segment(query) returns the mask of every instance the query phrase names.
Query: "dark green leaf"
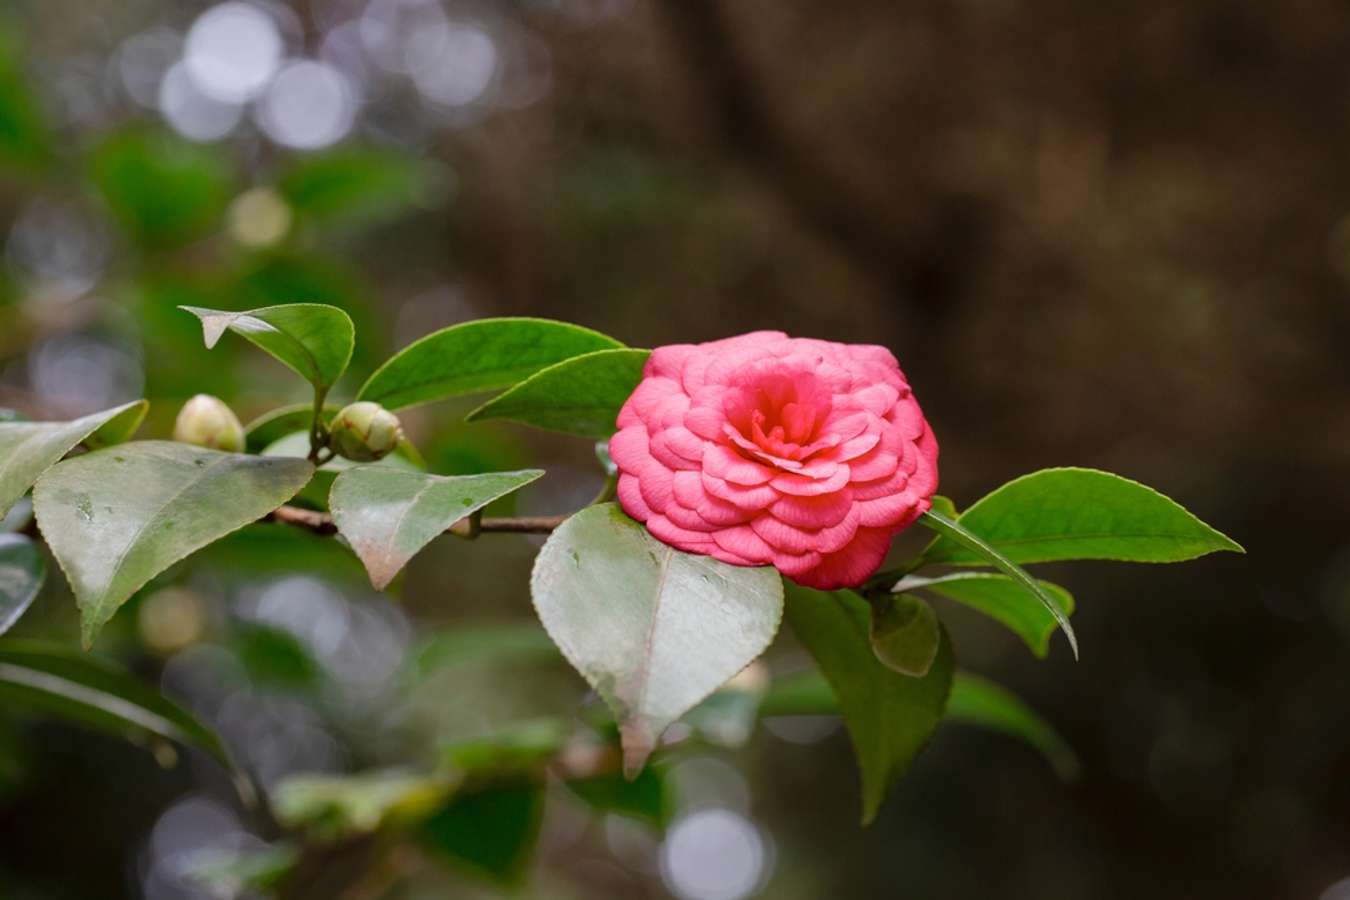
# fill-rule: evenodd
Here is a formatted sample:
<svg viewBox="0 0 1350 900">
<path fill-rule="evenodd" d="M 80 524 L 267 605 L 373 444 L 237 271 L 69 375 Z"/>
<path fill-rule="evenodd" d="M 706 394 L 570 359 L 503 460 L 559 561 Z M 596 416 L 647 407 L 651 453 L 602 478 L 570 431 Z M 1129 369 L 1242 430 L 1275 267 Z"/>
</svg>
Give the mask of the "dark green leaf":
<svg viewBox="0 0 1350 900">
<path fill-rule="evenodd" d="M 948 701 L 947 716 L 949 721 L 992 729 L 1024 740 L 1040 751 L 1059 775 L 1067 781 L 1077 776 L 1080 768 L 1076 755 L 1055 729 L 1008 690 L 984 678 L 965 672 L 958 672 Z"/>
<path fill-rule="evenodd" d="M 509 387 L 553 364 L 592 351 L 622 348 L 622 344 L 602 334 L 570 324 L 541 319 L 503 318 L 470 321 L 427 335 L 397 353 L 370 377 L 358 394 L 357 399 L 377 402 L 389 409 L 398 409 L 455 396 L 473 394 Z"/>
<path fill-rule="evenodd" d="M 926 675 L 937 655 L 941 636 L 941 626 L 932 608 L 920 598 L 904 594 L 878 596 L 871 604 L 871 619 L 870 642 L 876 658 L 889 668 L 901 674 L 917 677 Z"/>
<path fill-rule="evenodd" d="M 6 638 L 0 641 L 0 695 L 9 703 L 23 704 L 47 713 L 56 714 L 114 734 L 135 736 L 154 735 L 205 750 L 230 769 L 233 765 L 220 739 L 189 713 L 124 672 L 88 654 L 77 652 L 64 646 L 35 641 Z"/>
<path fill-rule="evenodd" d="M 616 349 L 598 351 L 569 359 L 542 370 L 479 407 L 467 416 L 465 420 L 506 419 L 540 428 L 595 438 L 606 438 L 616 430 L 615 420 L 623 404 L 640 382 L 649 350 Z"/>
<path fill-rule="evenodd" d="M 1017 582 L 1004 575 L 990 572 L 959 572 L 932 578 L 910 575 L 902 579 L 893 589 L 898 592 L 919 590 L 932 592 L 976 609 L 1005 625 L 1023 640 L 1037 657 L 1044 658 L 1048 652 L 1049 641 L 1058 625 L 1052 613 Z M 1076 604 L 1067 590 L 1043 579 L 1040 583 L 1043 590 L 1054 598 L 1058 607 L 1067 615 L 1072 615 Z"/>
<path fill-rule="evenodd" d="M 300 432 L 306 439 L 306 453 L 308 449 L 308 433 L 313 417 L 313 405 L 309 403 L 299 403 L 280 407 L 258 416 L 245 425 L 246 451 L 252 453 L 261 453 L 267 448 L 288 435 Z M 328 422 L 342 409 L 341 405 L 329 403 L 323 406 L 322 420 Z"/>
<path fill-rule="evenodd" d="M 241 335 L 305 378 L 321 393 L 331 387 L 344 372 L 351 358 L 354 347 L 354 328 L 350 317 L 338 308 L 322 304 L 296 303 L 238 312 L 215 310 L 186 306 L 181 308 L 201 318 L 206 347 L 213 348 L 226 329 Z"/>
<path fill-rule="evenodd" d="M 250 681 L 254 684 L 291 690 L 308 690 L 316 687 L 322 678 L 323 670 L 306 645 L 290 631 L 267 625 L 244 623 L 235 626 L 230 641 L 230 646 Z"/>
<path fill-rule="evenodd" d="M 1053 596 L 1035 579 L 1019 566 L 1011 561 L 981 537 L 971 532 L 961 523 L 965 520 L 955 521 L 929 510 L 918 520 L 944 538 L 949 539 L 970 551 L 984 562 L 998 569 L 1024 588 L 1048 610 L 1064 633 L 1076 658 L 1078 654 L 1076 636 L 1069 622 L 1067 614 L 1058 604 Z"/>
<path fill-rule="evenodd" d="M 782 612 L 782 581 L 774 569 L 730 566 L 706 556 L 683 553 L 656 540 L 613 503 L 591 506 L 570 518 L 552 534 L 536 560 L 531 583 L 535 607 L 547 631 L 569 661 L 610 706 L 620 724 L 627 774 L 636 775 L 665 729 L 765 651 L 778 628 Z"/>
<path fill-rule="evenodd" d="M 960 524 L 994 546 L 1006 558 L 1018 564 L 1073 559 L 1100 559 L 1143 562 L 1170 562 L 1186 560 L 1221 550 L 1243 552 L 1238 544 L 1201 521 L 1174 501 L 1146 486 L 1110 473 L 1084 468 L 1053 468 L 1031 473 L 1007 483 L 975 503 L 960 516 Z M 935 540 L 924 553 L 925 563 L 980 564 L 986 561 L 981 553 L 946 535 Z"/>
<path fill-rule="evenodd" d="M 31 539 L 22 534 L 0 534 L 0 634 L 8 631 L 23 614 L 37 595 L 45 579 L 47 566 L 45 558 Z"/>
<path fill-rule="evenodd" d="M 914 678 L 890 670 L 875 657 L 869 645 L 869 607 L 862 598 L 850 591 L 826 593 L 791 585 L 787 589 L 786 616 L 795 634 L 813 655 L 833 690 L 852 740 L 861 773 L 864 823 L 872 821 L 891 786 L 903 775 L 922 748 L 926 745 L 942 717 L 951 685 L 954 664 L 950 643 L 944 629 L 937 656 L 924 678 Z"/>
<path fill-rule="evenodd" d="M 366 567 L 375 588 L 383 589 L 415 554 L 453 523 L 544 475 L 542 469 L 466 476 L 441 476 L 377 466 L 358 466 L 343 471 L 334 481 L 328 502 L 336 525 Z"/>
<path fill-rule="evenodd" d="M 829 683 L 816 668 L 775 678 L 760 705 L 759 711 L 760 717 L 839 715 L 839 704 Z"/>
<path fill-rule="evenodd" d="M 228 160 L 219 148 L 193 143 L 164 134 L 135 130 L 122 132 L 105 140 L 95 151 L 92 160 L 92 178 L 114 216 L 139 242 L 152 247 L 179 245 L 195 240 L 216 227 L 235 188 Z"/>
<path fill-rule="evenodd" d="M 0 34 L 0 160 L 27 168 L 36 168 L 48 162 L 51 156 L 51 140 L 48 128 L 31 87 L 22 70 L 19 55 L 19 39 L 7 31 Z"/>
<path fill-rule="evenodd" d="M 502 786 L 459 795 L 425 821 L 419 830 L 423 845 L 433 852 L 443 856 L 494 882 L 506 885 L 518 884 L 525 875 L 542 820 L 544 791 L 534 783 Z"/>
<path fill-rule="evenodd" d="M 613 813 L 637 820 L 662 831 L 667 827 L 674 813 L 674 797 L 664 772 L 657 766 L 648 766 L 633 780 L 626 779 L 616 773 L 565 782 L 567 786 L 595 810 L 602 813 Z"/>
<path fill-rule="evenodd" d="M 415 677 L 424 678 L 438 671 L 460 665 L 481 662 L 531 663 L 558 661 L 560 656 L 557 648 L 538 624 L 461 626 L 429 635 L 409 653 L 409 673 Z"/>
<path fill-rule="evenodd" d="M 159 573 L 196 550 L 260 518 L 286 502 L 308 481 L 314 469 L 307 461 L 229 454 L 172 442 L 148 441 L 128 444 L 71 459 L 47 471 L 34 488 L 34 505 L 39 527 L 70 582 L 82 614 L 84 643 L 88 646 L 100 628 L 128 598 Z"/>
<path fill-rule="evenodd" d="M 5 513 L 33 484 L 44 471 L 61 460 L 67 453 L 82 442 L 99 446 L 114 444 L 126 439 L 135 431 L 144 417 L 148 406 L 146 401 L 140 400 L 67 422 L 0 422 L 0 514 Z"/>
<path fill-rule="evenodd" d="M 419 206 L 428 206 L 445 194 L 446 174 L 422 158 L 371 147 L 348 147 L 297 158 L 280 177 L 278 189 L 297 213 L 321 222 L 362 224 L 391 217 Z"/>
</svg>

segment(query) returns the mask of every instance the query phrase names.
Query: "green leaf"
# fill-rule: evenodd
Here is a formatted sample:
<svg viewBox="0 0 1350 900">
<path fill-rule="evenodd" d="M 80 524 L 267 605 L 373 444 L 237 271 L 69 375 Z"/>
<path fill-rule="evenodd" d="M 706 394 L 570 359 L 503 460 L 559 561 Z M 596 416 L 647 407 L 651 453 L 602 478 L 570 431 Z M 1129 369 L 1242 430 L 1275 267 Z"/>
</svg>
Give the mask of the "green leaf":
<svg viewBox="0 0 1350 900">
<path fill-rule="evenodd" d="M 618 814 L 651 826 L 661 833 L 669 825 L 675 810 L 674 796 L 664 772 L 657 766 L 647 766 L 636 778 L 629 780 L 617 774 L 607 774 L 585 779 L 567 781 L 566 786 L 597 812 Z"/>
<path fill-rule="evenodd" d="M 614 711 L 623 740 L 626 773 L 636 775 L 665 729 L 766 650 L 778 628 L 782 612 L 782 582 L 775 569 L 731 566 L 706 556 L 683 553 L 656 540 L 612 502 L 588 507 L 570 518 L 552 534 L 536 560 L 531 583 L 534 605 L 545 628 L 568 660 Z"/>
<path fill-rule="evenodd" d="M 308 380 L 321 395 L 329 389 L 345 371 L 353 353 L 355 338 L 352 321 L 346 313 L 336 307 L 320 304 L 299 303 L 266 307 L 240 312 L 214 310 L 188 306 L 179 307 L 201 318 L 205 345 L 212 349 L 226 330 L 239 334 Z"/>
<path fill-rule="evenodd" d="M 438 806 L 455 786 L 441 778 L 396 769 L 369 771 L 354 775 L 299 775 L 284 779 L 272 793 L 272 807 L 279 823 L 288 829 L 303 830 L 316 840 L 329 841 L 373 832 L 390 821 L 415 822 Z"/>
<path fill-rule="evenodd" d="M 313 478 L 296 498 L 319 508 L 326 508 L 332 488 L 338 474 L 357 467 L 370 466 L 416 472 L 420 469 L 408 454 L 417 455 L 411 444 L 404 441 L 389 455 L 373 463 L 365 464 L 352 461 L 340 456 L 335 456 L 319 467 Z M 262 456 L 300 459 L 306 459 L 310 448 L 310 438 L 308 432 L 296 432 L 287 435 L 264 448 L 261 452 Z"/>
<path fill-rule="evenodd" d="M 133 129 L 113 135 L 95 149 L 91 162 L 91 177 L 113 215 L 140 243 L 153 248 L 181 245 L 202 237 L 218 225 L 235 187 L 228 159 L 220 148 L 193 143 L 165 134 Z"/>
<path fill-rule="evenodd" d="M 496 883 L 513 886 L 523 880 L 539 833 L 544 803 L 544 790 L 536 784 L 523 783 L 498 787 L 458 795 L 424 822 L 418 831 L 421 841 L 426 848 Z"/>
<path fill-rule="evenodd" d="M 947 709 L 947 719 L 952 722 L 987 728 L 1022 739 L 1040 751 L 1062 779 L 1071 780 L 1079 774 L 1080 764 L 1073 750 L 1051 726 L 1010 691 L 982 677 L 966 672 L 957 672 Z"/>
<path fill-rule="evenodd" d="M 1052 613 L 1028 593 L 1020 584 L 1004 575 L 990 572 L 958 572 L 932 578 L 913 575 L 906 576 L 892 589 L 897 592 L 914 591 L 928 591 L 971 607 L 1003 624 L 1020 637 L 1038 658 L 1046 658 L 1050 639 L 1058 625 Z M 1048 581 L 1040 580 L 1041 587 L 1056 600 L 1056 605 L 1068 615 L 1073 615 L 1075 604 L 1072 595 L 1065 589 Z"/>
<path fill-rule="evenodd" d="M 91 655 L 77 652 L 65 646 L 36 641 L 7 638 L 0 640 L 0 695 L 7 703 L 20 704 L 118 735 L 142 738 L 149 734 L 202 749 L 234 772 L 234 766 L 219 738 L 190 714 L 123 671 Z"/>
<path fill-rule="evenodd" d="M 37 595 L 45 579 L 47 566 L 46 560 L 33 541 L 22 534 L 0 534 L 0 634 L 8 631 L 23 614 Z"/>
<path fill-rule="evenodd" d="M 58 462 L 70 451 L 82 442 L 100 446 L 118 443 L 133 434 L 144 417 L 148 406 L 146 401 L 140 400 L 67 422 L 0 422 L 0 515 L 4 514 L 33 484 L 43 472 Z"/>
<path fill-rule="evenodd" d="M 497 662 L 524 664 L 559 661 L 560 656 L 557 648 L 537 623 L 526 624 L 460 626 L 432 634 L 418 643 L 408 656 L 408 672 L 413 677 L 424 678 L 447 668 L 479 662 Z"/>
<path fill-rule="evenodd" d="M 1067 779 L 1075 777 L 1080 769 L 1077 757 L 1053 728 L 1009 691 L 979 676 L 957 670 L 953 679 L 944 721 L 992 729 L 1026 741 L 1041 752 L 1060 776 Z M 808 670 L 776 679 L 761 705 L 761 717 L 838 715 L 839 704 L 830 685 L 818 670 Z"/>
<path fill-rule="evenodd" d="M 616 431 L 615 420 L 623 404 L 640 382 L 649 350 L 613 349 L 584 354 L 546 368 L 482 405 L 467 416 L 465 420 L 506 419 L 540 428 L 595 438 L 607 437 Z"/>
<path fill-rule="evenodd" d="M 894 595 L 881 595 L 871 602 L 871 618 L 870 641 L 875 657 L 889 668 L 901 674 L 921 678 L 928 673 L 939 649 L 941 634 L 941 626 L 935 613 L 929 605 L 920 598 L 904 594 Z"/>
<path fill-rule="evenodd" d="M 485 736 L 457 741 L 442 747 L 439 754 L 441 771 L 453 774 L 463 779 L 475 778 L 479 780 L 521 776 L 542 778 L 546 766 L 563 744 L 569 733 L 566 724 L 556 719 L 544 718 L 515 723 Z"/>
<path fill-rule="evenodd" d="M 279 191 L 298 214 L 323 223 L 363 224 L 390 218 L 413 208 L 427 206 L 445 193 L 446 173 L 419 157 L 371 147 L 342 147 L 320 154 L 301 157 L 292 162 L 279 180 Z"/>
<path fill-rule="evenodd" d="M 1076 636 L 1069 622 L 1067 614 L 1058 604 L 1053 596 L 1035 579 L 1019 566 L 1011 561 L 981 537 L 971 532 L 960 522 L 946 518 L 930 510 L 923 514 L 919 521 L 943 537 L 948 538 L 976 554 L 982 561 L 998 569 L 1024 588 L 1049 611 L 1067 638 L 1076 659 L 1079 655 Z"/>
<path fill-rule="evenodd" d="M 383 589 L 416 553 L 458 520 L 477 511 L 493 501 L 535 481 L 544 474 L 541 469 L 465 476 L 441 476 L 377 466 L 357 466 L 341 472 L 334 482 L 328 502 L 336 525 L 365 566 L 376 589 Z"/>
<path fill-rule="evenodd" d="M 52 156 L 50 133 L 34 93 L 22 70 L 19 51 L 20 40 L 6 29 L 0 36 L 0 160 L 31 169 L 38 168 L 48 162 Z"/>
<path fill-rule="evenodd" d="M 308 431 L 313 419 L 313 403 L 298 403 L 280 407 L 259 415 L 245 425 L 246 452 L 260 453 L 283 438 L 296 433 L 301 433 L 305 440 L 305 452 L 308 453 Z M 328 422 L 344 407 L 338 404 L 324 404 L 321 420 Z"/>
<path fill-rule="evenodd" d="M 119 607 L 153 577 L 196 550 L 268 514 L 291 498 L 310 478 L 314 469 L 307 461 L 231 454 L 170 442 L 146 440 L 73 458 L 47 471 L 34 488 L 34 504 L 38 525 L 71 585 L 83 617 L 82 635 L 86 647 Z"/>
<path fill-rule="evenodd" d="M 359 392 L 356 399 L 373 401 L 394 410 L 456 396 L 479 393 L 509 387 L 545 368 L 572 357 L 599 350 L 623 348 L 622 344 L 600 333 L 566 323 L 532 318 L 498 318 L 472 321 L 452 326 L 421 338 L 392 357 L 372 375 Z"/>
<path fill-rule="evenodd" d="M 187 878 L 204 888 L 212 898 L 239 898 L 265 896 L 267 891 L 278 886 L 291 872 L 301 856 L 300 848 L 290 843 L 279 842 L 254 849 L 242 850 L 229 849 L 194 853 L 185 862 Z"/>
<path fill-rule="evenodd" d="M 1021 476 L 983 497 L 963 513 L 958 521 L 964 528 L 979 535 L 1013 563 L 1028 563 L 1075 559 L 1098 559 L 1156 563 L 1184 561 L 1217 551 L 1243 552 L 1241 547 L 1167 497 L 1146 486 L 1110 473 L 1084 468 L 1052 468 Z M 923 553 L 924 562 L 962 565 L 984 563 L 983 554 L 946 535 L 935 540 Z"/>
<path fill-rule="evenodd" d="M 944 628 L 937 655 L 926 676 L 916 678 L 891 671 L 874 656 L 869 645 L 869 607 L 861 597 L 850 591 L 825 593 L 790 584 L 787 591 L 786 616 L 795 634 L 811 653 L 833 690 L 852 740 L 861 774 L 864 824 L 872 822 L 890 788 L 904 773 L 931 737 L 942 717 L 951 685 L 954 664 L 950 643 Z"/>
</svg>

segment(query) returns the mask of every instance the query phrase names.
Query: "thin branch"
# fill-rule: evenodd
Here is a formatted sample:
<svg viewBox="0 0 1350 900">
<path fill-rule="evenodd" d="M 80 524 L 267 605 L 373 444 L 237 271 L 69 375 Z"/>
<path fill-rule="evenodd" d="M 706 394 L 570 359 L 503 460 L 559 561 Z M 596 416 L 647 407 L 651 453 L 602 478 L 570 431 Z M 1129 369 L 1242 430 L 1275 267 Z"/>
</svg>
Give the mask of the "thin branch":
<svg viewBox="0 0 1350 900">
<path fill-rule="evenodd" d="M 539 534 L 549 534 L 567 519 L 567 515 L 552 516 L 510 517 L 485 517 L 478 520 L 477 532 Z M 328 513 L 289 506 L 283 506 L 268 515 L 262 520 L 301 528 L 316 534 L 326 536 L 336 534 L 338 529 Z M 473 537 L 475 533 L 470 516 L 458 521 L 446 529 L 446 533 L 467 538 Z"/>
</svg>

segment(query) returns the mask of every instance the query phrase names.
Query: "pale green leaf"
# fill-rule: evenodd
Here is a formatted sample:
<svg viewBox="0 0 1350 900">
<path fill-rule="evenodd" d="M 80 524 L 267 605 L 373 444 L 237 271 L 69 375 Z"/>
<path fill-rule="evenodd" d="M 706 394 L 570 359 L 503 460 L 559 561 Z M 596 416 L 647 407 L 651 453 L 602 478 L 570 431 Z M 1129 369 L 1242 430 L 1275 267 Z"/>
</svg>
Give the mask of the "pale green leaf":
<svg viewBox="0 0 1350 900">
<path fill-rule="evenodd" d="M 1078 654 L 1077 640 L 1066 613 L 1047 590 L 1018 565 L 1010 560 L 981 537 L 971 532 L 959 521 L 952 520 L 930 510 L 923 514 L 919 521 L 945 538 L 949 539 L 970 551 L 985 563 L 998 569 L 1024 588 L 1048 610 L 1064 633 L 1076 658 Z"/>
<path fill-rule="evenodd" d="M 305 454 L 309 451 L 308 434 L 314 415 L 313 404 L 307 402 L 282 406 L 259 415 L 244 426 L 247 453 L 259 453 L 283 438 L 296 433 L 301 433 L 305 440 Z M 321 421 L 330 421 L 344 407 L 330 403 L 323 406 Z"/>
<path fill-rule="evenodd" d="M 102 446 L 117 443 L 129 437 L 144 418 L 148 405 L 146 401 L 140 400 L 67 422 L 0 422 L 0 515 L 4 514 L 33 484 L 44 471 L 61 460 L 65 455 L 82 442 Z"/>
<path fill-rule="evenodd" d="M 204 341 L 208 348 L 213 348 L 226 330 L 233 331 L 262 349 L 306 379 L 321 393 L 331 387 L 345 371 L 353 352 L 355 339 L 353 323 L 348 315 L 338 307 L 314 303 L 295 303 L 261 308 L 239 312 L 184 306 L 180 308 L 197 316 L 202 322 Z"/>
<path fill-rule="evenodd" d="M 570 518 L 552 534 L 536 561 L 531 582 L 534 605 L 547 631 L 571 663 L 614 711 L 623 739 L 626 772 L 636 775 L 665 729 L 765 651 L 778 628 L 782 610 L 782 580 L 772 568 L 735 567 L 704 556 L 683 553 L 656 540 L 613 503 L 591 506 Z"/>
<path fill-rule="evenodd" d="M 6 533 L 0 535 L 0 634 L 8 631 L 23 614 L 37 595 L 45 579 L 47 566 L 45 558 L 31 539 L 24 535 Z"/>
<path fill-rule="evenodd" d="M 615 421 L 622 406 L 640 382 L 649 350 L 617 349 L 598 351 L 571 358 L 541 371 L 487 402 L 469 414 L 466 420 L 507 419 L 540 428 L 588 437 L 605 438 L 616 431 Z"/>
<path fill-rule="evenodd" d="M 383 589 L 417 552 L 457 521 L 544 475 L 542 470 L 459 476 L 441 476 L 377 466 L 359 466 L 347 469 L 336 477 L 329 496 L 329 507 L 339 532 L 345 537 L 364 564 L 376 589 Z"/>
<path fill-rule="evenodd" d="M 973 571 L 953 573 L 932 578 L 913 575 L 906 576 L 893 587 L 894 592 L 929 591 L 980 611 L 1003 624 L 1019 636 L 1038 658 L 1044 658 L 1048 652 L 1049 640 L 1058 626 L 1056 619 L 1046 606 L 1026 591 L 1020 583 L 1003 574 Z M 1052 596 L 1065 615 L 1072 615 L 1075 605 L 1070 593 L 1058 585 L 1042 580 L 1040 584 L 1043 590 Z"/>
<path fill-rule="evenodd" d="M 520 318 L 480 319 L 452 326 L 419 339 L 392 357 L 367 380 L 356 399 L 377 402 L 389 409 L 398 409 L 456 396 L 480 393 L 509 387 L 547 367 L 567 359 L 593 351 L 623 348 L 621 343 L 602 334 L 570 324 L 542 319 Z"/>
<path fill-rule="evenodd" d="M 1171 499 L 1146 486 L 1111 473 L 1083 468 L 1051 468 L 1022 476 L 998 488 L 968 508 L 958 519 L 961 525 L 995 547 L 1004 557 L 1018 564 L 1073 559 L 1098 559 L 1156 563 L 1182 561 L 1218 551 L 1244 552 L 1238 544 L 1206 524 Z M 982 564 L 982 554 L 945 535 L 936 539 L 923 553 L 924 562 L 947 564 Z"/>
<path fill-rule="evenodd" d="M 39 527 L 71 585 L 82 613 L 84 642 L 87 646 L 120 606 L 153 577 L 191 553 L 268 514 L 291 498 L 310 478 L 314 469 L 308 461 L 232 454 L 172 442 L 148 441 L 123 445 L 71 459 L 47 471 L 34 488 L 34 506 Z"/>
<path fill-rule="evenodd" d="M 852 740 L 861 775 L 864 824 L 873 820 L 890 788 L 906 771 L 933 734 L 945 711 L 954 665 L 950 642 L 943 629 L 937 654 L 926 675 L 918 678 L 896 673 L 878 660 L 869 647 L 869 610 L 867 602 L 851 591 L 825 593 L 790 584 L 787 591 L 786 617 L 796 636 L 814 657 L 834 693 Z M 766 701 L 765 707 L 771 711 L 775 705 Z"/>
</svg>

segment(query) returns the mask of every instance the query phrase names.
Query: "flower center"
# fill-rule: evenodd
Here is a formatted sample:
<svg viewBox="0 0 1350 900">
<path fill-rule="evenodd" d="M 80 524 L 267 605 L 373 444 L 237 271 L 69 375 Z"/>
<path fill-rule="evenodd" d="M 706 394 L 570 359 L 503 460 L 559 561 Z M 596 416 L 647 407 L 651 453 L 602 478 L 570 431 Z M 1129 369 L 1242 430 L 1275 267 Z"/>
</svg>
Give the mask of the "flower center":
<svg viewBox="0 0 1350 900">
<path fill-rule="evenodd" d="M 828 388 L 811 374 L 803 372 L 794 374 L 766 374 L 728 392 L 723 403 L 727 418 L 726 434 L 746 456 L 787 469 L 798 469 L 816 452 L 839 443 L 831 436 L 820 437 L 822 426 L 831 409 L 832 395 Z"/>
</svg>

